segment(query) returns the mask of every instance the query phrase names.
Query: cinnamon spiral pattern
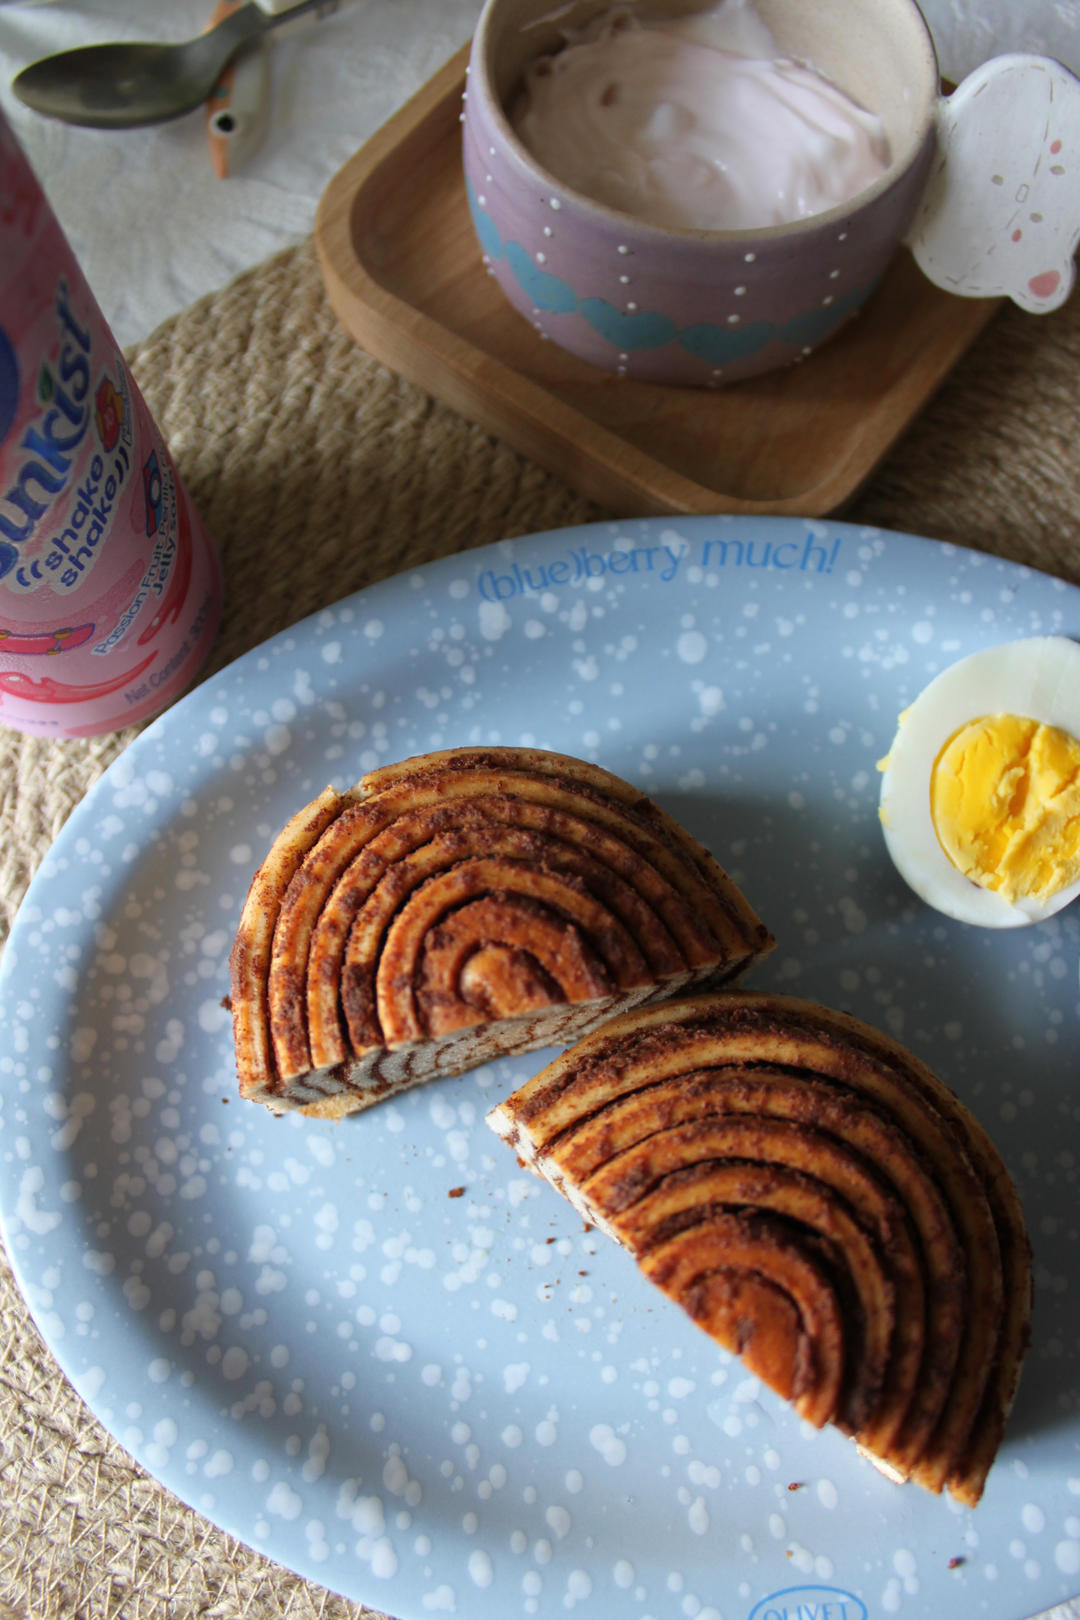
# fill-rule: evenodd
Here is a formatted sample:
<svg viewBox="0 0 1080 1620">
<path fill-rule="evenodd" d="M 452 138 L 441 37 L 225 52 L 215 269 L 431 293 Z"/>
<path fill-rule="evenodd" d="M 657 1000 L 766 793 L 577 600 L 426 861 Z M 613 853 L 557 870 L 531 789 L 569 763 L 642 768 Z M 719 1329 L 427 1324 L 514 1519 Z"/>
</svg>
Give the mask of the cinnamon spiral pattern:
<svg viewBox="0 0 1080 1620">
<path fill-rule="evenodd" d="M 789 997 L 719 992 L 617 1017 L 550 1064 L 489 1115 L 492 1127 L 582 1213 L 631 1250 L 645 1275 L 815 1426 L 834 1423 L 887 1473 L 973 1505 L 979 1500 L 1012 1404 L 1028 1339 L 1032 1291 L 1029 1242 L 1015 1187 L 986 1132 L 946 1086 L 898 1043 L 850 1017 Z"/>
<path fill-rule="evenodd" d="M 278 1111 L 298 1109 L 336 1118 L 434 1075 L 461 1071 L 496 1056 L 574 1040 L 612 1013 L 685 988 L 729 982 L 773 945 L 769 934 L 715 860 L 667 814 L 629 784 L 591 764 L 531 749 L 462 749 L 423 756 L 375 771 L 344 795 L 328 789 L 284 827 L 252 882 L 230 959 L 235 1046 L 241 1093 Z"/>
</svg>

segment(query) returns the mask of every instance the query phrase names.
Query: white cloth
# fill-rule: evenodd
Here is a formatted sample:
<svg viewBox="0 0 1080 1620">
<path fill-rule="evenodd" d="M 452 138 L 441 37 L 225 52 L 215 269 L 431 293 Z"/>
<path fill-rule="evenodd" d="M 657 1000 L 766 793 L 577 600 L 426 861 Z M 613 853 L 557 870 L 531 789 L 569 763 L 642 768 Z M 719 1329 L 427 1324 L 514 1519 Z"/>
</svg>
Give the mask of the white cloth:
<svg viewBox="0 0 1080 1620">
<path fill-rule="evenodd" d="M 71 127 L 43 118 L 22 107 L 9 91 L 12 77 L 33 59 L 67 47 L 115 39 L 183 40 L 201 32 L 215 0 L 57 0 L 0 4 L 0 104 L 26 151 L 119 342 L 139 340 L 168 316 L 278 249 L 299 241 L 311 230 L 318 198 L 335 173 L 378 127 L 472 34 L 481 0 L 351 0 L 326 20 L 290 24 L 268 40 L 270 91 L 266 134 L 239 174 L 221 182 L 212 171 L 202 110 L 162 126 L 118 132 Z"/>
<path fill-rule="evenodd" d="M 222 182 L 212 173 L 201 112 L 155 128 L 121 133 L 72 128 L 42 119 L 21 106 L 10 93 L 11 77 L 30 61 L 68 46 L 112 39 L 187 39 L 202 30 L 214 5 L 208 0 L 18 0 L 0 0 L 0 103 L 21 139 L 120 343 L 137 341 L 168 316 L 267 255 L 304 237 L 311 229 L 319 195 L 342 164 L 472 32 L 482 0 L 348 0 L 337 14 L 323 21 L 292 25 L 270 43 L 270 120 L 265 137 L 240 174 Z M 923 0 L 946 76 L 957 79 L 991 54 L 1019 49 L 1054 55 L 1080 73 L 1080 0 Z"/>
</svg>

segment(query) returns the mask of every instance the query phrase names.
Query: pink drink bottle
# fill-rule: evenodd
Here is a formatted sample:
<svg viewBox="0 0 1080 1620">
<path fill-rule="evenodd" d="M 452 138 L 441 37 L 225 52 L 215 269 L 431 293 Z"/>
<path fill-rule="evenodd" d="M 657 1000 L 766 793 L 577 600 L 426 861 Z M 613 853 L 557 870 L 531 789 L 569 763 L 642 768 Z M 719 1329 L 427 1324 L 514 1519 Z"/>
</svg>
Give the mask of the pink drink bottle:
<svg viewBox="0 0 1080 1620">
<path fill-rule="evenodd" d="M 181 483 L 168 451 L 34 174 L 0 111 L 0 723 L 22 731 L 60 737 L 88 736 L 119 729 L 159 711 L 183 691 L 207 657 L 220 620 L 222 587 L 219 558 Z"/>
</svg>

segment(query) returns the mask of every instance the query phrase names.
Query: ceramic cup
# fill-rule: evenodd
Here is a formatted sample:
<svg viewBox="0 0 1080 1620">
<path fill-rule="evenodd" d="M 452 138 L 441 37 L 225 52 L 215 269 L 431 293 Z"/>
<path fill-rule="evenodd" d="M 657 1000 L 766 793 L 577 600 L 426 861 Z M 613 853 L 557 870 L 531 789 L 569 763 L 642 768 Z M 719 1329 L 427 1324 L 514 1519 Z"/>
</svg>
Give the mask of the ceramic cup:
<svg viewBox="0 0 1080 1620">
<path fill-rule="evenodd" d="M 1080 223 L 1075 177 L 1080 156 L 1080 83 L 1060 65 L 1035 57 L 1003 57 L 972 75 L 948 102 L 941 99 L 939 71 L 931 36 L 915 0 L 758 0 L 756 8 L 784 55 L 809 63 L 883 121 L 892 159 L 886 172 L 853 199 L 818 215 L 779 226 L 734 231 L 663 228 L 632 218 L 565 187 L 531 158 L 506 116 L 528 61 L 559 49 L 569 29 L 581 28 L 610 7 L 610 0 L 487 0 L 472 45 L 463 118 L 465 177 L 471 214 L 485 262 L 509 300 L 543 337 L 598 367 L 649 382 L 718 386 L 798 361 L 832 336 L 866 301 L 914 221 L 921 240 L 911 243 L 926 274 L 954 292 L 1010 293 L 1028 308 L 1052 308 L 1068 293 Z M 643 15 L 703 10 L 708 0 L 642 0 Z M 1047 196 L 1041 208 L 1026 206 L 1040 169 Z"/>
</svg>

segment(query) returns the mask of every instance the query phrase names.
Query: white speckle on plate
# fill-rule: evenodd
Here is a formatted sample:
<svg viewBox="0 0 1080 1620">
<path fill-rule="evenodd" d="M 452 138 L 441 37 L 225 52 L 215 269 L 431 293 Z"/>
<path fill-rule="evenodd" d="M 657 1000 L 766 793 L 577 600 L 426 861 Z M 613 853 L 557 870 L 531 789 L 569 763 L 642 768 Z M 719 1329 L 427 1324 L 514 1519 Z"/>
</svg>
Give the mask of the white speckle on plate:
<svg viewBox="0 0 1080 1620">
<path fill-rule="evenodd" d="M 105 1386 L 107 1376 L 104 1368 L 97 1365 L 86 1370 L 75 1379 L 76 1386 L 82 1396 L 89 1402 L 95 1401 Z"/>
<path fill-rule="evenodd" d="M 279 1481 L 275 1485 L 266 1501 L 266 1510 L 279 1517 L 290 1521 L 298 1518 L 302 1510 L 302 1498 L 285 1481 Z"/>
<path fill-rule="evenodd" d="M 481 602 L 478 609 L 479 630 L 483 639 L 489 641 L 499 640 L 510 629 L 512 622 L 510 614 L 502 602 Z"/>
<path fill-rule="evenodd" d="M 98 1039 L 98 1033 L 95 1028 L 88 1026 L 80 1026 L 72 1033 L 69 1050 L 72 1061 L 78 1065 L 87 1062 L 91 1056 Z"/>
<path fill-rule="evenodd" d="M 203 1031 L 209 1034 L 215 1034 L 224 1029 L 230 1020 L 230 1014 L 227 1008 L 223 1007 L 220 1000 L 208 1000 L 202 1002 L 199 1006 L 197 1015 L 199 1026 Z"/>
<path fill-rule="evenodd" d="M 398 1570 L 398 1558 L 388 1537 L 383 1536 L 376 1541 L 370 1550 L 370 1564 L 373 1575 L 380 1579 L 391 1580 Z"/>
<path fill-rule="evenodd" d="M 470 1553 L 468 1561 L 468 1573 L 473 1582 L 477 1587 L 486 1588 L 490 1586 L 494 1578 L 494 1573 L 490 1555 L 481 1549 L 477 1549 Z"/>
<path fill-rule="evenodd" d="M 708 1533 L 710 1521 L 707 1507 L 703 1498 L 699 1496 L 693 1502 L 687 1514 L 690 1529 L 697 1535 L 704 1535 Z"/>
<path fill-rule="evenodd" d="M 305 1535 L 307 1539 L 309 1556 L 316 1562 L 323 1562 L 330 1557 L 330 1547 L 326 1537 L 325 1527 L 321 1520 L 311 1519 L 305 1525 Z"/>
<path fill-rule="evenodd" d="M 596 1424 L 590 1429 L 589 1436 L 590 1443 L 609 1466 L 616 1467 L 625 1462 L 627 1454 L 626 1445 L 615 1433 L 609 1424 Z"/>
<path fill-rule="evenodd" d="M 45 1175 L 39 1166 L 31 1166 L 23 1172 L 15 1205 L 15 1216 L 24 1228 L 38 1236 L 44 1236 L 54 1231 L 60 1224 L 63 1218 L 61 1213 L 44 1209 L 39 1206 L 38 1199 L 45 1187 Z"/>
<path fill-rule="evenodd" d="M 571 1571 L 567 1578 L 566 1591 L 563 1600 L 563 1607 L 572 1608 L 579 1602 L 583 1602 L 591 1595 L 593 1587 L 591 1578 L 585 1570 L 579 1568 Z"/>
<path fill-rule="evenodd" d="M 707 651 L 707 642 L 703 633 L 698 630 L 686 630 L 678 638 L 676 645 L 677 654 L 681 661 L 688 664 L 698 664 L 705 658 Z"/>
<path fill-rule="evenodd" d="M 456 1603 L 454 1589 L 444 1583 L 422 1597 L 422 1601 L 425 1609 L 432 1612 L 443 1612 L 452 1613 L 456 1612 Z"/>
<path fill-rule="evenodd" d="M 559 1505 L 552 1505 L 547 1508 L 545 1515 L 546 1522 L 555 1534 L 558 1540 L 562 1540 L 569 1533 L 572 1521 L 569 1512 L 563 1507 Z"/>
<path fill-rule="evenodd" d="M 530 1364 L 526 1362 L 508 1364 L 503 1370 L 503 1382 L 507 1394 L 512 1394 L 523 1387 L 528 1377 L 530 1369 Z"/>
<path fill-rule="evenodd" d="M 1065 1575 L 1074 1576 L 1080 1573 L 1080 1539 L 1070 1539 L 1059 1541 L 1055 1547 L 1054 1555 L 1056 1567 Z"/>
</svg>

